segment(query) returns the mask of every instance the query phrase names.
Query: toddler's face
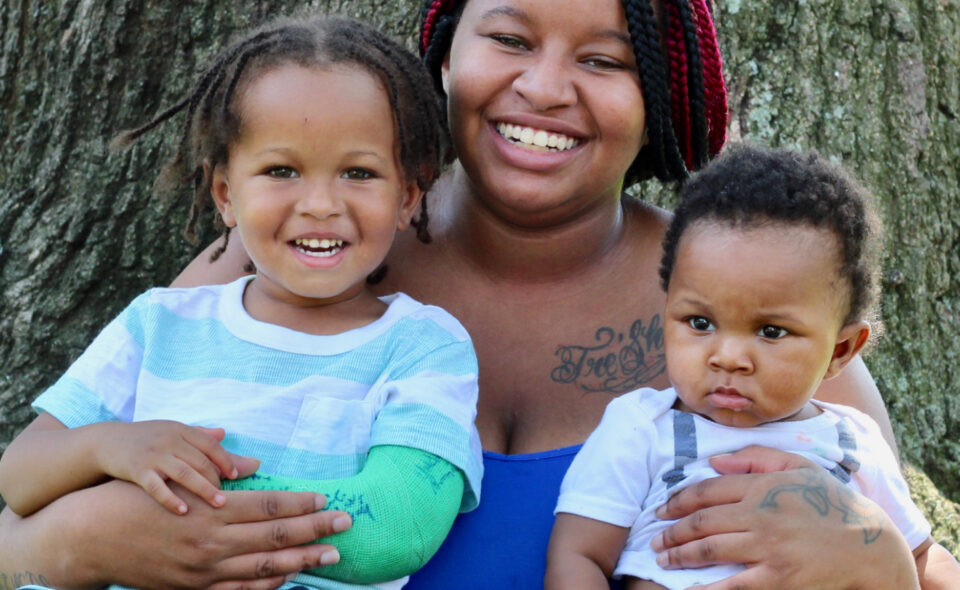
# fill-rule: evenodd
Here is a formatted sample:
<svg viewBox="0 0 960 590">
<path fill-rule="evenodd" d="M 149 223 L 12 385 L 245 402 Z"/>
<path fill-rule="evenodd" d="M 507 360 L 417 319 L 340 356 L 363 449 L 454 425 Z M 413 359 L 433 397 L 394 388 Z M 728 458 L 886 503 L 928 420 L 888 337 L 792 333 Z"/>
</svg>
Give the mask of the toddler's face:
<svg viewBox="0 0 960 590">
<path fill-rule="evenodd" d="M 212 191 L 226 223 L 235 227 L 257 269 L 256 288 L 267 290 L 272 298 L 296 304 L 332 303 L 350 299 L 364 291 L 365 278 L 379 266 L 389 250 L 396 230 L 407 226 L 421 195 L 415 184 L 406 182 L 397 158 L 393 111 L 385 92 L 377 80 L 361 68 L 338 65 L 322 69 L 289 64 L 266 71 L 242 89 L 240 137 L 230 146 L 228 164 L 215 170 Z"/>
<path fill-rule="evenodd" d="M 668 374 L 685 408 L 727 426 L 746 427 L 778 420 L 807 418 L 818 412 L 808 403 L 823 379 L 838 372 L 844 361 L 837 356 L 845 350 L 837 345 L 851 327 L 841 325 L 849 286 L 838 274 L 838 243 L 830 232 L 810 227 L 780 224 L 744 229 L 711 222 L 694 222 L 681 237 L 667 294 L 665 339 Z"/>
</svg>

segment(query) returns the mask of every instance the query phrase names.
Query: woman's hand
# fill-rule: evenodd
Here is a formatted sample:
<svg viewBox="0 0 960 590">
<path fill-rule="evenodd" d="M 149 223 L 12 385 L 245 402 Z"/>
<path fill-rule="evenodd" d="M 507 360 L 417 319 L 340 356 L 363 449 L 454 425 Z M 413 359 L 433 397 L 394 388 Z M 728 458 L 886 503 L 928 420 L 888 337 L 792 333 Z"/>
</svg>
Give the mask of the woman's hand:
<svg viewBox="0 0 960 590">
<path fill-rule="evenodd" d="M 703 590 L 748 590 L 774 588 L 781 590 L 870 588 L 874 589 L 907 590 L 919 588 L 914 560 L 904 539 L 883 511 L 871 501 L 849 490 L 828 472 L 795 454 L 752 446 L 735 454 L 714 458 L 710 463 L 723 476 L 698 483 L 674 495 L 657 513 L 661 518 L 680 519 L 652 543 L 661 563 L 665 568 L 692 568 L 721 563 L 745 563 L 749 569 L 727 579 L 704 586 Z"/>
<path fill-rule="evenodd" d="M 250 590 L 276 588 L 292 573 L 336 562 L 340 557 L 333 546 L 301 544 L 350 528 L 351 520 L 344 512 L 314 512 L 325 505 L 325 498 L 318 494 L 269 491 L 224 492 L 229 498 L 223 507 L 215 509 L 177 485 L 174 491 L 189 502 L 189 511 L 183 515 L 171 514 L 135 485 L 118 480 L 66 495 L 28 518 L 21 519 L 6 509 L 0 519 L 0 579 L 7 580 L 26 574 L 58 588 L 91 588 L 113 583 L 142 588 L 242 588 Z"/>
</svg>

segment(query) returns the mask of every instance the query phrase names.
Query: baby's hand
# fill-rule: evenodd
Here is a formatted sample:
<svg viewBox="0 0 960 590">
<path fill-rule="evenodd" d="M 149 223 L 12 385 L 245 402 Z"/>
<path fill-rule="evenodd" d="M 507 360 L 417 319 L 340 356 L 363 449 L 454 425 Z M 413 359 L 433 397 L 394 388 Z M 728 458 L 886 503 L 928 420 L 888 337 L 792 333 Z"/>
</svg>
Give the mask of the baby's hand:
<svg viewBox="0 0 960 590">
<path fill-rule="evenodd" d="M 99 461 L 104 472 L 110 476 L 132 482 L 140 486 L 163 506 L 177 514 L 187 513 L 187 504 L 170 490 L 168 481 L 175 481 L 214 507 L 223 506 L 226 497 L 219 488 L 221 476 L 232 480 L 239 474 L 234 461 L 239 458 L 224 450 L 219 443 L 224 437 L 224 429 L 195 427 L 172 421 L 159 420 L 129 423 L 110 422 L 101 446 Z"/>
</svg>

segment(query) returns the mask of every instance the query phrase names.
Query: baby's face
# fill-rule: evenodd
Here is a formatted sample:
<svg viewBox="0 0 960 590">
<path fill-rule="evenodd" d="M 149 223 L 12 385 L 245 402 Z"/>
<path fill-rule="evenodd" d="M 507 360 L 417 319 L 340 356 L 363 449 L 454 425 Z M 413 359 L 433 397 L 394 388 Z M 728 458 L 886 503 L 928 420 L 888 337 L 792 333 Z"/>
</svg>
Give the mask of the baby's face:
<svg viewBox="0 0 960 590">
<path fill-rule="evenodd" d="M 830 232 L 810 227 L 780 224 L 745 229 L 709 222 L 696 222 L 685 231 L 679 244 L 667 295 L 665 330 L 667 370 L 685 408 L 727 426 L 746 427 L 777 420 L 806 418 L 818 413 L 808 402 L 831 367 L 843 318 L 848 287 L 838 275 L 838 243 Z"/>
</svg>

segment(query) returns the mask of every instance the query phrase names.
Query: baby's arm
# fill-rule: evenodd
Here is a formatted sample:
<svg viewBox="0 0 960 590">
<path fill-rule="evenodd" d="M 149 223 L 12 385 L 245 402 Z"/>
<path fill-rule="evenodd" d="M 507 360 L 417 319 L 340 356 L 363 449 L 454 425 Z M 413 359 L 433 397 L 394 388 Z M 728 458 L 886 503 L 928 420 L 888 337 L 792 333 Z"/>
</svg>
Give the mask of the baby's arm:
<svg viewBox="0 0 960 590">
<path fill-rule="evenodd" d="M 920 584 L 922 590 L 949 590 L 960 588 L 960 565 L 957 561 L 946 549 L 930 538 L 913 551 L 916 561 Z"/>
<path fill-rule="evenodd" d="M 329 480 L 312 480 L 258 475 L 222 484 L 225 490 L 274 489 L 323 493 L 328 499 L 327 509 L 342 510 L 353 516 L 353 526 L 349 530 L 315 541 L 335 545 L 342 556 L 339 563 L 308 572 L 314 575 L 357 584 L 370 584 L 402 578 L 423 566 L 436 551 L 446 537 L 460 508 L 464 487 L 464 476 L 458 468 L 433 454 L 415 448 L 385 445 L 372 447 L 362 471 L 353 477 Z"/>
<path fill-rule="evenodd" d="M 557 513 L 547 552 L 547 564 L 544 588 L 548 590 L 577 589 L 596 589 L 607 590 L 609 587 L 607 579 L 611 576 L 627 540 L 629 529 L 578 515 L 566 513 Z"/>
<path fill-rule="evenodd" d="M 221 429 L 205 429 L 168 421 L 128 423 L 118 422 L 101 422 L 70 429 L 48 413 L 43 413 L 13 441 L 0 459 L 0 493 L 13 511 L 23 516 L 33 513 L 63 495 L 92 485 L 110 477 L 127 480 L 139 485 L 164 506 L 176 513 L 186 513 L 187 505 L 168 488 L 167 480 L 176 481 L 215 507 L 222 505 L 225 499 L 218 489 L 220 474 L 233 478 L 237 473 L 232 456 L 219 445 L 224 433 Z"/>
</svg>

